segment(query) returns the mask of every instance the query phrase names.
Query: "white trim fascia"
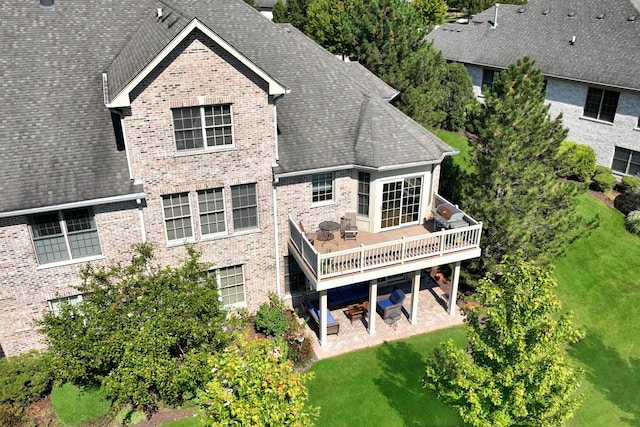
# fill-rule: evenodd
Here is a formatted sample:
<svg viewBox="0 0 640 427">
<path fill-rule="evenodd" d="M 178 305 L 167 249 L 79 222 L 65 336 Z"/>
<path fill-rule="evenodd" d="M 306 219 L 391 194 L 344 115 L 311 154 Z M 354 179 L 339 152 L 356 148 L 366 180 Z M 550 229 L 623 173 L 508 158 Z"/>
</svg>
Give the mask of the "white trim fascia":
<svg viewBox="0 0 640 427">
<path fill-rule="evenodd" d="M 16 216 L 36 214 L 41 213 L 60 210 L 107 204 L 140 199 L 145 199 L 145 193 L 134 193 L 123 195 L 100 198 L 62 204 L 33 208 L 4 212 L 0 212 L 0 218 L 4 218 Z"/>
<path fill-rule="evenodd" d="M 446 155 L 458 154 L 459 151 L 445 152 L 441 159 L 403 164 L 377 167 L 365 166 L 354 164 L 344 165 L 333 167 L 320 168 L 276 174 L 273 175 L 277 179 L 293 177 L 327 172 L 345 170 L 356 169 L 366 171 L 384 171 L 397 170 L 419 166 L 424 166 L 428 165 L 439 164 Z"/>
<path fill-rule="evenodd" d="M 544 77 L 547 78 L 552 78 L 560 80 L 576 82 L 596 86 L 612 88 L 621 90 L 625 90 L 635 92 L 640 92 L 640 88 L 634 88 L 608 83 L 597 82 L 589 80 L 582 79 L 575 77 L 564 76 L 553 74 L 546 73 L 541 70 Z M 477 66 L 484 68 L 490 68 L 499 71 L 505 71 L 508 67 L 486 64 L 475 62 L 467 62 L 465 61 L 452 59 L 451 61 L 460 63 L 464 65 L 465 64 Z"/>
<path fill-rule="evenodd" d="M 110 103 L 105 105 L 109 108 L 118 108 L 129 107 L 131 103 L 129 95 L 141 81 L 149 75 L 193 30 L 197 29 L 201 31 L 217 44 L 268 83 L 268 93 L 273 96 L 282 95 L 289 93 L 290 89 L 276 80 L 259 67 L 231 45 L 201 22 L 195 17 L 174 39 L 161 50 L 161 52 L 117 94 Z"/>
</svg>

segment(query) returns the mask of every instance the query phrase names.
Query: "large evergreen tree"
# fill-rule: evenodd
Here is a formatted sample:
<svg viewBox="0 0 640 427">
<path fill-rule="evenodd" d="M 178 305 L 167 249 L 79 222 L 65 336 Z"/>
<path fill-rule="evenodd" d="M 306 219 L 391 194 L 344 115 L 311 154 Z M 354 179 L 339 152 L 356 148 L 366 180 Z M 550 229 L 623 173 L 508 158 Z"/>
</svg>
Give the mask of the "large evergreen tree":
<svg viewBox="0 0 640 427">
<path fill-rule="evenodd" d="M 405 0 L 311 0 L 308 10 L 307 34 L 330 51 L 356 60 L 390 85 L 402 92 L 398 102 L 398 107 L 418 122 L 430 127 L 440 127 L 447 116 L 446 107 L 448 96 L 448 88 L 446 84 L 448 73 L 447 65 L 442 55 L 431 44 L 424 41 L 426 30 L 423 20 L 412 6 Z"/>
<path fill-rule="evenodd" d="M 581 398 L 576 394 L 579 384 L 579 378 L 567 359 L 565 346 L 578 340 L 582 334 L 574 328 L 569 315 L 559 315 L 559 303 L 551 288 L 556 284 L 547 270 L 517 258 L 507 257 L 490 278 L 484 279 L 478 289 L 482 301 L 466 310 L 466 320 L 469 344 L 466 350 L 456 347 L 452 340 L 443 343 L 427 361 L 423 385 L 434 390 L 442 400 L 457 407 L 464 421 L 474 426 L 491 427 L 524 426 L 561 426 L 579 406 Z"/>
<path fill-rule="evenodd" d="M 562 125 L 561 116 L 551 119 L 545 100 L 542 72 L 534 67 L 534 61 L 526 57 L 496 75 L 492 91 L 486 94 L 485 103 L 479 110 L 476 127 L 479 139 L 476 148 L 471 152 L 472 176 L 462 203 L 471 215 L 484 223 L 481 245 L 483 252 L 482 257 L 477 260 L 480 274 L 488 271 L 506 255 L 521 249 L 527 258 L 544 265 L 562 255 L 573 238 L 577 237 L 584 228 L 584 223 L 575 210 L 579 191 L 575 184 L 559 181 L 554 170 L 554 157 L 568 132 Z"/>
</svg>

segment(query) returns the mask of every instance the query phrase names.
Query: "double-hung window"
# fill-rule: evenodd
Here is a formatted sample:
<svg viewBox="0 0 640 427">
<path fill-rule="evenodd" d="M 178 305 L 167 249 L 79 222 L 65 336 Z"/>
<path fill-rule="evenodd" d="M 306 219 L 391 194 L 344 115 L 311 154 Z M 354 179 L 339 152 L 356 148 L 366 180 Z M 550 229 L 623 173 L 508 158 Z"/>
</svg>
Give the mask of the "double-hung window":
<svg viewBox="0 0 640 427">
<path fill-rule="evenodd" d="M 70 306 L 75 306 L 79 304 L 82 300 L 82 295 L 78 293 L 78 295 L 56 298 L 48 301 L 49 307 L 52 313 L 57 317 L 62 311 L 63 307 L 67 305 Z"/>
<path fill-rule="evenodd" d="M 614 121 L 620 94 L 619 92 L 590 87 L 588 90 L 583 116 L 613 123 Z"/>
<path fill-rule="evenodd" d="M 202 236 L 224 233 L 226 230 L 223 190 L 222 188 L 217 188 L 213 189 L 198 191 L 198 202 L 200 226 Z"/>
<path fill-rule="evenodd" d="M 495 74 L 495 71 L 490 69 L 483 69 L 482 82 L 481 91 L 482 95 L 492 91 Z"/>
<path fill-rule="evenodd" d="M 80 208 L 35 215 L 31 218 L 31 229 L 34 246 L 39 264 L 44 264 L 85 258 L 102 254 L 93 213 L 90 208 Z"/>
<path fill-rule="evenodd" d="M 611 168 L 614 171 L 619 172 L 624 174 L 640 176 L 640 152 L 620 147 L 616 147 L 615 150 Z"/>
<path fill-rule="evenodd" d="M 230 103 L 219 105 L 192 107 L 173 109 L 173 120 L 177 150 L 180 151 L 232 146 L 234 142 L 233 135 L 232 110 Z"/>
<path fill-rule="evenodd" d="M 257 194 L 256 183 L 233 186 L 231 188 L 233 221 L 234 231 L 240 231 L 258 228 L 258 217 Z"/>
<path fill-rule="evenodd" d="M 226 306 L 241 304 L 245 302 L 245 287 L 243 269 L 242 265 L 237 265 L 216 270 L 221 302 Z"/>
<path fill-rule="evenodd" d="M 190 238 L 193 236 L 189 198 L 188 192 L 162 196 L 165 224 L 168 241 L 178 241 Z"/>
<path fill-rule="evenodd" d="M 315 203 L 328 202 L 333 200 L 333 173 L 329 172 L 330 173 L 324 173 L 316 174 L 312 176 L 312 202 Z"/>
<path fill-rule="evenodd" d="M 358 172 L 358 214 L 368 216 L 369 214 L 370 190 L 370 173 L 362 172 Z"/>
</svg>

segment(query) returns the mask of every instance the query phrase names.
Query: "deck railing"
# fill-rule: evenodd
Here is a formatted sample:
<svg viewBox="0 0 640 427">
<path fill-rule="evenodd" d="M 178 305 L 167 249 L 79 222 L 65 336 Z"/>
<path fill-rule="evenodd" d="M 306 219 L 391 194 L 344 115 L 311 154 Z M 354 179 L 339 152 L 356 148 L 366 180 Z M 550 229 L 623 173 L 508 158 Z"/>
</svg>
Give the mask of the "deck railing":
<svg viewBox="0 0 640 427">
<path fill-rule="evenodd" d="M 434 232 L 412 237 L 406 237 L 382 243 L 361 246 L 357 248 L 344 250 L 323 254 L 318 253 L 301 231 L 293 218 L 289 217 L 290 239 L 309 267 L 319 280 L 346 274 L 356 273 L 433 256 L 441 256 L 445 254 L 478 247 L 480 242 L 482 224 L 465 214 L 465 220 L 470 224 L 468 227 Z M 446 203 L 446 199 L 436 196 L 436 206 L 440 203 Z"/>
</svg>

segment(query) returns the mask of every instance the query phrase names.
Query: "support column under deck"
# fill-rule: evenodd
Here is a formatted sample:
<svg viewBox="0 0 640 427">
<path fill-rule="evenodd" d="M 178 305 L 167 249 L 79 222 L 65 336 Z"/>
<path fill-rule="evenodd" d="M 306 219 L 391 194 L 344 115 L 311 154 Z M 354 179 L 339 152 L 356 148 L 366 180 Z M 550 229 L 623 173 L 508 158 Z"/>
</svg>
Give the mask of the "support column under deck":
<svg viewBox="0 0 640 427">
<path fill-rule="evenodd" d="M 417 324 L 418 310 L 418 306 L 419 294 L 421 278 L 421 270 L 414 271 L 414 276 L 412 285 L 411 302 L 411 316 L 410 323 L 413 325 Z"/>
<path fill-rule="evenodd" d="M 458 285 L 460 273 L 461 262 L 459 261 L 455 263 L 449 298 L 449 314 L 454 316 L 455 312 L 456 302 L 458 289 Z"/>
<path fill-rule="evenodd" d="M 369 332 L 370 336 L 375 334 L 376 303 L 377 303 L 377 278 L 370 281 L 369 302 L 368 318 Z"/>
<path fill-rule="evenodd" d="M 319 329 L 320 335 L 320 342 L 321 346 L 325 346 L 327 343 L 327 320 L 328 322 L 327 313 L 327 290 L 319 291 L 319 299 L 320 321 L 320 325 Z"/>
</svg>

